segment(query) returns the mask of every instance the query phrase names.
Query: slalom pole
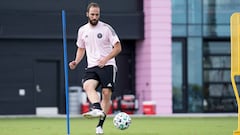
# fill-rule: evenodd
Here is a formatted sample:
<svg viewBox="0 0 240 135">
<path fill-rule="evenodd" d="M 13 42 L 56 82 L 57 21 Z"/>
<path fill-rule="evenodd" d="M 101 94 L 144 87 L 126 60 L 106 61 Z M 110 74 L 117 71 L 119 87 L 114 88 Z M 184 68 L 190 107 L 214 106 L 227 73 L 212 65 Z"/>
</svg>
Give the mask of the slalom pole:
<svg viewBox="0 0 240 135">
<path fill-rule="evenodd" d="M 70 125 L 69 110 L 69 96 L 68 81 L 68 66 L 67 51 L 67 45 L 66 30 L 66 14 L 64 10 L 62 10 L 62 21 L 63 37 L 63 43 L 64 59 L 64 67 L 65 83 L 65 88 L 66 104 L 66 119 L 67 131 L 67 135 L 70 135 Z"/>
<path fill-rule="evenodd" d="M 236 76 L 240 76 L 240 30 L 240 13 L 236 12 L 232 14 L 230 19 L 230 23 L 231 41 L 231 79 L 232 85 L 236 99 L 238 107 L 238 128 L 233 133 L 233 135 L 240 135 L 240 102 L 239 93 L 237 87 L 235 78 Z"/>
</svg>

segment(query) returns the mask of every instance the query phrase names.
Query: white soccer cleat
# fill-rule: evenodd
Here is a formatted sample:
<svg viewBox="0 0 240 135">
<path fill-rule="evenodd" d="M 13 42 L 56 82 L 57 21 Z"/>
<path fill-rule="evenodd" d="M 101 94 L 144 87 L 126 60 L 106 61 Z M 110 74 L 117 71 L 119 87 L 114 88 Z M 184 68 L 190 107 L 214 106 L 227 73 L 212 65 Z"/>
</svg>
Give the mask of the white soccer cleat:
<svg viewBox="0 0 240 135">
<path fill-rule="evenodd" d="M 103 111 L 99 109 L 94 109 L 88 112 L 83 114 L 83 117 L 89 118 L 93 118 L 104 117 L 104 115 L 105 115 Z"/>
<path fill-rule="evenodd" d="M 104 134 L 103 131 L 102 126 L 101 128 L 100 126 L 96 128 L 96 135 L 103 135 Z"/>
</svg>

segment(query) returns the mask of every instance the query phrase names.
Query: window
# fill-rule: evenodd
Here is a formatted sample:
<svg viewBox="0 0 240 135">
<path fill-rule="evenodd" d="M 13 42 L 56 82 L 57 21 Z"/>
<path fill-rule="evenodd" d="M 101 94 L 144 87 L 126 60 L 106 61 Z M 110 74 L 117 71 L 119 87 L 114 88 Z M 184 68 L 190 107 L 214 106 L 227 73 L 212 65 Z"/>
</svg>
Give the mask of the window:
<svg viewBox="0 0 240 135">
<path fill-rule="evenodd" d="M 236 107 L 235 98 L 231 84 L 230 73 L 230 58 L 230 42 L 228 41 L 206 41 L 204 42 L 203 51 L 203 74 L 204 86 L 203 90 L 204 98 L 204 111 L 207 112 L 231 112 L 236 111 L 237 105 Z M 236 82 L 240 82 L 239 78 Z"/>
</svg>

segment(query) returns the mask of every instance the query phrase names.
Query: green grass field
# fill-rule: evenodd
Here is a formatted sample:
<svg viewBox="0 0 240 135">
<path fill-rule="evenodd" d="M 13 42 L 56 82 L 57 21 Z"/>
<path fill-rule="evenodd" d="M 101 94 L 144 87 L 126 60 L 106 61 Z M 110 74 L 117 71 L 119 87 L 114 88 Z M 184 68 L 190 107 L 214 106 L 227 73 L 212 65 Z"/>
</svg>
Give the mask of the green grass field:
<svg viewBox="0 0 240 135">
<path fill-rule="evenodd" d="M 122 131 L 115 128 L 112 123 L 112 117 L 109 117 L 105 123 L 104 128 L 104 135 L 232 135 L 233 131 L 237 129 L 237 117 L 183 117 L 132 117 L 132 123 L 129 129 Z M 45 118 L 33 117 L 31 118 L 0 118 L 0 135 L 67 135 L 66 124 L 66 118 Z M 95 127 L 98 119 L 85 119 L 81 117 L 75 117 L 70 119 L 71 135 L 95 135 Z"/>
</svg>

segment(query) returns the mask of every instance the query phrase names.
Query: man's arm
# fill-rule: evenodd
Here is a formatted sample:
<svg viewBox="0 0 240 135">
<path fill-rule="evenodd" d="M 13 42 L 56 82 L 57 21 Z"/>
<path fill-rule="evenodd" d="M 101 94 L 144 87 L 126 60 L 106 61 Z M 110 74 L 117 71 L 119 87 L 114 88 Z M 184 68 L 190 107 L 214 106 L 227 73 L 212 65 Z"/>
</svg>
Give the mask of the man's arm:
<svg viewBox="0 0 240 135">
<path fill-rule="evenodd" d="M 102 68 L 103 66 L 104 68 L 104 66 L 107 62 L 108 61 L 113 58 L 117 56 L 121 51 L 122 50 L 121 43 L 120 42 L 116 42 L 116 43 L 113 48 L 113 49 L 110 54 L 103 58 L 99 60 L 98 66 Z"/>
<path fill-rule="evenodd" d="M 76 54 L 75 60 L 70 62 L 69 65 L 70 69 L 72 69 L 72 70 L 76 68 L 76 67 L 81 61 L 85 54 L 85 48 L 78 48 Z"/>
</svg>

